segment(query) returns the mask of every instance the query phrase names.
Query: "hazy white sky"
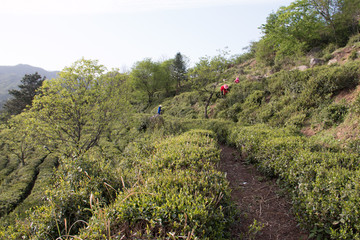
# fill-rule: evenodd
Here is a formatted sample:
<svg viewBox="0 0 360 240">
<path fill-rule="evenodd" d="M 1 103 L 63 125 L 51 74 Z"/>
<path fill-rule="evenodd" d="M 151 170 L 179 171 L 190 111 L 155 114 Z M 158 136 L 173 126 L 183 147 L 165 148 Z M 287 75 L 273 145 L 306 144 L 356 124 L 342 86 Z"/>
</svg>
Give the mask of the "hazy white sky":
<svg viewBox="0 0 360 240">
<path fill-rule="evenodd" d="M 227 47 L 232 55 L 242 53 L 244 47 L 248 46 L 250 42 L 259 40 L 261 33 L 258 27 L 266 22 L 266 18 L 269 14 L 278 10 L 280 6 L 287 6 L 293 1 L 289 0 L 142 0 L 0 0 L 0 24 L 1 28 L 0 47 L 0 65 L 16 65 L 21 63 L 43 68 L 47 70 L 60 70 L 83 57 L 87 59 L 97 60 L 108 68 L 130 69 L 136 61 L 140 61 L 146 58 L 150 58 L 155 61 L 173 58 L 178 51 L 187 56 L 193 64 L 198 61 L 200 57 L 217 55 L 217 50 Z"/>
</svg>

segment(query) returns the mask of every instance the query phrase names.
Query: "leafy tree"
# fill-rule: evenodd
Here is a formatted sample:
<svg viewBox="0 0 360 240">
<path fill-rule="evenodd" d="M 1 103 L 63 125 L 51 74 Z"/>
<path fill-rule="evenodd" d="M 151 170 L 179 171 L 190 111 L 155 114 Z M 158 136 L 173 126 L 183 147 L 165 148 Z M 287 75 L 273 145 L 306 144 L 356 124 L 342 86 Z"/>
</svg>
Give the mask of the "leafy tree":
<svg viewBox="0 0 360 240">
<path fill-rule="evenodd" d="M 337 28 L 335 21 L 335 15 L 340 12 L 340 7 L 342 0 L 309 0 L 309 2 L 312 6 L 325 21 L 330 28 L 332 33 L 332 37 L 334 38 L 336 43 L 338 43 L 338 39 Z"/>
<path fill-rule="evenodd" d="M 53 147 L 63 145 L 63 151 L 69 156 L 79 156 L 97 144 L 103 132 L 111 126 L 111 123 L 118 119 L 125 118 L 125 114 L 129 114 L 123 92 L 122 85 L 121 74 L 113 74 L 115 73 L 104 74 L 106 69 L 103 65 L 99 65 L 96 61 L 81 59 L 59 73 L 59 77 L 51 81 L 44 81 L 40 94 L 34 100 L 31 111 L 40 129 L 39 133 L 46 142 L 48 146 Z"/>
<path fill-rule="evenodd" d="M 287 58 L 302 55 L 311 49 L 331 43 L 342 45 L 346 43 L 351 35 L 358 33 L 359 26 L 360 0 L 297 0 L 286 7 L 282 7 L 275 13 L 269 15 L 265 24 L 261 28 L 264 35 L 257 45 L 257 49 L 256 58 L 258 62 L 262 62 L 268 65 L 273 65 Z"/>
<path fill-rule="evenodd" d="M 145 59 L 145 60 L 137 62 L 132 70 L 130 74 L 130 83 L 135 92 L 140 93 L 140 97 L 145 96 L 147 99 L 147 106 L 149 106 L 153 103 L 156 92 L 164 91 L 169 91 L 169 87 L 171 86 L 170 82 L 171 80 L 169 68 L 169 62 L 165 62 L 161 63 L 157 62 L 154 62 L 150 59 Z"/>
<path fill-rule="evenodd" d="M 177 92 L 178 93 L 181 87 L 182 82 L 186 81 L 187 77 L 187 68 L 186 63 L 183 56 L 182 56 L 180 52 L 178 52 L 175 57 L 171 66 L 172 72 L 172 76 L 175 80 L 177 84 L 176 90 Z"/>
<path fill-rule="evenodd" d="M 360 9 L 360 1 L 358 0 L 344 0 L 344 4 L 342 5 L 341 12 L 342 13 L 340 18 L 337 22 L 341 25 L 339 26 L 344 26 L 348 29 L 350 33 L 349 35 L 355 34 L 359 33 L 360 21 L 359 23 Z"/>
<path fill-rule="evenodd" d="M 360 0 L 308 0 L 311 5 L 318 13 L 329 28 L 330 32 L 329 37 L 331 37 L 335 43 L 341 45 L 345 45 L 351 35 L 358 33 L 359 25 L 360 4 Z"/>
<path fill-rule="evenodd" d="M 264 62 L 268 65 L 272 65 L 276 62 L 281 60 L 289 56 L 300 55 L 313 47 L 318 45 L 322 40 L 321 32 L 325 25 L 320 21 L 317 13 L 311 6 L 307 0 L 299 0 L 292 3 L 287 7 L 282 7 L 275 13 L 273 13 L 268 16 L 266 24 L 262 25 L 261 29 L 264 35 L 257 45 L 256 59 L 260 62 Z"/>
<path fill-rule="evenodd" d="M 214 57 L 202 57 L 198 63 L 196 64 L 194 68 L 189 71 L 191 81 L 194 88 L 202 95 L 206 97 L 204 113 L 204 117 L 208 119 L 208 115 L 207 111 L 211 101 L 213 97 L 218 90 L 217 88 L 219 84 L 221 76 L 227 68 L 228 61 L 225 56 L 226 56 L 227 52 L 223 52 L 218 55 Z"/>
<path fill-rule="evenodd" d="M 35 139 L 36 137 L 32 128 L 36 128 L 36 125 L 32 121 L 34 120 L 30 117 L 29 117 L 27 112 L 24 112 L 12 117 L 6 124 L 1 125 L 0 130 L 0 138 L 5 147 L 5 149 L 16 156 L 23 166 L 25 165 L 28 158 L 34 151 L 37 147 Z"/>
<path fill-rule="evenodd" d="M 45 79 L 45 77 L 41 77 L 37 72 L 34 74 L 26 74 L 21 81 L 22 84 L 18 86 L 20 90 L 14 90 L 16 89 L 9 90 L 9 94 L 13 97 L 4 104 L 4 110 L 11 115 L 15 115 L 21 113 L 26 107 L 31 105 L 33 100 L 33 99 L 37 93 L 37 89 L 39 89 Z"/>
<path fill-rule="evenodd" d="M 165 93 L 166 97 L 172 96 L 176 95 L 174 91 L 176 87 L 176 79 L 173 78 L 173 60 L 171 59 L 161 62 L 159 68 L 159 80 L 161 81 L 161 85 L 160 89 L 161 89 L 166 92 Z"/>
</svg>

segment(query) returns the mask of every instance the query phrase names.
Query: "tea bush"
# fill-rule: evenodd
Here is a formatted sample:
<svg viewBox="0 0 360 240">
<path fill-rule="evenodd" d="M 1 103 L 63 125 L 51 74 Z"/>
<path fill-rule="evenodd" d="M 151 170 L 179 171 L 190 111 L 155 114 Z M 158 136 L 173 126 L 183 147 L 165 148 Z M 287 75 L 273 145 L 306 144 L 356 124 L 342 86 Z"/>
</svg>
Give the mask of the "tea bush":
<svg viewBox="0 0 360 240">
<path fill-rule="evenodd" d="M 44 158 L 40 159 L 35 159 L 24 166 L 19 167 L 10 174 L 1 182 L 0 189 L 0 217 L 3 216 L 13 210 L 25 197 L 31 190 L 38 173 L 38 166 L 43 162 Z"/>
<path fill-rule="evenodd" d="M 185 237 L 189 239 L 228 239 L 228 229 L 233 219 L 235 212 L 230 200 L 230 194 L 227 182 L 223 174 L 215 170 L 214 166 L 219 159 L 219 151 L 216 143 L 213 139 L 214 133 L 209 131 L 199 130 L 192 130 L 179 136 L 167 138 L 154 143 L 149 154 L 142 155 L 146 158 L 135 160 L 141 170 L 138 174 L 138 182 L 119 194 L 115 202 L 110 206 L 102 210 L 94 210 L 94 215 L 89 223 L 89 227 L 81 231 L 80 238 L 101 239 L 108 236 L 131 239 L 139 238 L 154 239 L 167 239 L 171 238 L 178 239 Z"/>
<path fill-rule="evenodd" d="M 89 151 L 81 157 L 63 157 L 59 159 L 60 164 L 55 174 L 50 183 L 52 187 L 43 192 L 43 197 L 36 207 L 26 212 L 26 216 L 22 220 L 18 220 L 21 227 L 14 229 L 8 228 L 0 232 L 4 236 L 17 236 L 16 239 L 22 238 L 25 239 L 29 238 L 42 239 L 53 239 L 63 235 L 76 234 L 80 228 L 82 228 L 87 220 L 91 217 L 89 196 L 92 194 L 103 204 L 108 204 L 115 199 L 117 191 L 122 188 L 122 179 L 118 177 L 118 173 L 114 167 L 114 162 L 104 158 L 100 151 L 94 149 Z"/>
<path fill-rule="evenodd" d="M 358 197 L 360 193 L 359 182 L 360 161 L 359 154 L 355 148 L 342 149 L 333 147 L 329 148 L 299 135 L 295 135 L 286 129 L 274 129 L 262 124 L 248 127 L 236 128 L 229 135 L 229 141 L 233 142 L 246 159 L 256 164 L 260 170 L 269 176 L 278 178 L 284 187 L 288 189 L 292 197 L 294 210 L 300 223 L 311 231 L 311 237 L 338 239 L 360 239 L 359 231 L 360 221 L 359 215 L 360 206 Z M 351 149 L 356 150 L 351 153 Z"/>
<path fill-rule="evenodd" d="M 297 70 L 287 71 L 281 71 L 274 74 L 259 81 L 251 81 L 245 80 L 233 86 L 233 88 L 226 98 L 218 101 L 215 110 L 215 117 L 242 123 L 240 124 L 251 125 L 261 123 L 267 123 L 275 127 L 281 127 L 285 125 L 295 129 L 300 129 L 314 115 L 326 108 L 329 113 L 325 122 L 327 126 L 340 123 L 345 115 L 347 110 L 338 104 L 332 104 L 334 96 L 343 90 L 354 88 L 359 82 L 359 61 L 353 61 L 340 66 L 339 65 L 329 66 L 326 65 L 312 68 L 304 71 Z M 357 104 L 355 102 L 354 106 L 355 112 Z"/>
<path fill-rule="evenodd" d="M 17 158 L 8 156 L 11 154 L 7 154 L 5 152 L 3 156 L 1 156 L 1 163 L 4 167 L 0 169 L 0 183 L 9 175 L 19 167 L 20 162 Z"/>
</svg>

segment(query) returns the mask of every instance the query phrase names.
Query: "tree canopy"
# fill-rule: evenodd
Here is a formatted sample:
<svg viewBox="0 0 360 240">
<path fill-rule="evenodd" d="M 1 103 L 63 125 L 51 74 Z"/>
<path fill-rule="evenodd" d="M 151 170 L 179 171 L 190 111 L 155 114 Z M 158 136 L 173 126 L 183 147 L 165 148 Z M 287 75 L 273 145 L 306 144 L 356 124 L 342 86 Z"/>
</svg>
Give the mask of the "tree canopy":
<svg viewBox="0 0 360 240">
<path fill-rule="evenodd" d="M 172 72 L 172 77 L 174 78 L 177 85 L 176 88 L 176 89 L 178 93 L 180 89 L 183 82 L 186 81 L 187 77 L 186 75 L 187 73 L 187 68 L 186 63 L 183 56 L 180 52 L 178 52 L 175 57 L 171 66 Z"/>
<path fill-rule="evenodd" d="M 263 36 L 257 45 L 256 57 L 259 62 L 263 62 L 267 65 L 273 65 L 282 61 L 287 58 L 294 58 L 304 54 L 313 48 L 333 43 L 339 46 L 343 46 L 353 34 L 358 33 L 360 4 L 360 0 L 299 0 L 292 2 L 288 7 L 282 7 L 276 12 L 269 15 L 265 24 L 261 25 Z"/>
<path fill-rule="evenodd" d="M 216 92 L 221 79 L 223 77 L 222 74 L 226 69 L 228 64 L 228 61 L 226 57 L 227 53 L 225 51 L 213 57 L 202 57 L 198 63 L 189 72 L 190 77 L 193 88 L 197 90 L 201 95 L 206 95 L 206 99 L 204 113 L 204 117 L 208 118 L 207 110 L 212 98 Z"/>
<path fill-rule="evenodd" d="M 64 149 L 67 154 L 71 154 L 80 155 L 98 143 L 102 133 L 107 129 L 114 120 L 125 116 L 126 103 L 122 89 L 121 75 L 105 74 L 106 68 L 95 61 L 82 59 L 74 63 L 71 67 L 67 67 L 60 73 L 58 78 L 50 81 L 45 81 L 41 89 L 41 94 L 36 97 L 32 109 L 33 116 L 37 121 L 40 129 L 40 135 L 43 135 L 46 140 L 48 145 L 54 147 L 58 144 L 66 146 Z"/>
</svg>

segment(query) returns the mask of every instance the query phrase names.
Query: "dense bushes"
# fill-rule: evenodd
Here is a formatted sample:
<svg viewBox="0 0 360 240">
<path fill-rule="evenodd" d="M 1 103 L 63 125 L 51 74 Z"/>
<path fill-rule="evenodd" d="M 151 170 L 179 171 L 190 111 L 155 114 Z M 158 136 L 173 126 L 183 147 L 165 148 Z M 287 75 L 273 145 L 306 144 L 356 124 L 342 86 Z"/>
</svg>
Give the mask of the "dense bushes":
<svg viewBox="0 0 360 240">
<path fill-rule="evenodd" d="M 213 133 L 206 131 L 191 131 L 182 135 L 162 140 L 145 148 L 150 154 L 146 154 L 139 158 L 138 151 L 132 147 L 131 153 L 126 157 L 134 159 L 132 166 L 136 166 L 137 180 L 134 184 L 118 195 L 116 200 L 113 204 L 102 211 L 94 210 L 94 214 L 87 229 L 83 229 L 80 238 L 102 239 L 106 236 L 133 238 L 164 239 L 172 237 L 177 239 L 181 236 L 186 236 L 190 239 L 227 239 L 229 225 L 232 221 L 234 212 L 230 204 L 228 187 L 224 175 L 214 170 L 214 165 L 219 159 L 219 153 L 216 142 L 210 137 Z M 143 145 L 139 145 L 140 149 L 144 149 Z M 109 224 L 98 224 L 108 222 Z"/>
<path fill-rule="evenodd" d="M 40 159 L 35 159 L 25 166 L 19 167 L 10 174 L 1 182 L 0 189 L 0 217 L 3 216 L 11 211 L 28 195 L 32 188 L 37 176 L 38 172 L 38 166 L 43 162 L 45 158 Z"/>
<path fill-rule="evenodd" d="M 123 154 L 116 157 L 105 153 L 108 149 L 104 148 L 102 152 L 94 149 L 90 150 L 80 158 L 62 158 L 52 183 L 54 188 L 47 190 L 41 205 L 26 214 L 26 220 L 20 222 L 20 227 L 16 228 L 11 225 L 1 229 L 0 236 L 4 238 L 14 239 L 21 238 L 30 239 L 34 238 L 47 239 L 70 235 L 84 239 L 100 239 L 118 237 L 134 238 L 167 239 L 171 237 L 178 239 L 185 235 L 191 239 L 227 239 L 230 225 L 236 212 L 230 200 L 230 192 L 224 174 L 215 170 L 215 165 L 219 160 L 219 151 L 216 140 L 216 134 L 206 130 L 193 130 L 178 136 L 165 138 L 160 135 L 156 139 L 145 134 L 129 145 L 124 149 Z M 113 156 L 107 160 L 105 156 Z"/>
<path fill-rule="evenodd" d="M 358 215 L 360 209 L 359 198 L 360 190 L 359 186 L 360 160 L 358 152 L 351 152 L 337 148 L 328 148 L 301 136 L 297 136 L 284 129 L 273 129 L 263 125 L 254 125 L 256 126 L 238 128 L 231 132 L 229 139 L 248 160 L 256 164 L 262 172 L 278 178 L 283 185 L 288 189 L 292 196 L 294 210 L 300 222 L 312 232 L 312 236 L 316 236 L 321 238 L 330 237 L 334 239 L 360 239 L 359 233 L 360 219 Z"/>
<path fill-rule="evenodd" d="M 289 71 L 281 71 L 270 76 L 257 81 L 244 80 L 238 84 L 234 85 L 227 97 L 218 101 L 215 110 L 215 117 L 238 122 L 244 125 L 263 123 L 267 123 L 272 126 L 277 127 L 281 127 L 285 125 L 299 130 L 305 123 L 315 117 L 319 119 L 315 120 L 327 126 L 341 123 L 343 121 L 348 109 L 347 105 L 343 103 L 333 103 L 333 98 L 343 90 L 353 89 L 359 82 L 359 62 L 350 62 L 344 65 L 321 66 L 302 71 L 297 70 Z M 327 113 L 318 114 L 326 108 Z"/>
</svg>

